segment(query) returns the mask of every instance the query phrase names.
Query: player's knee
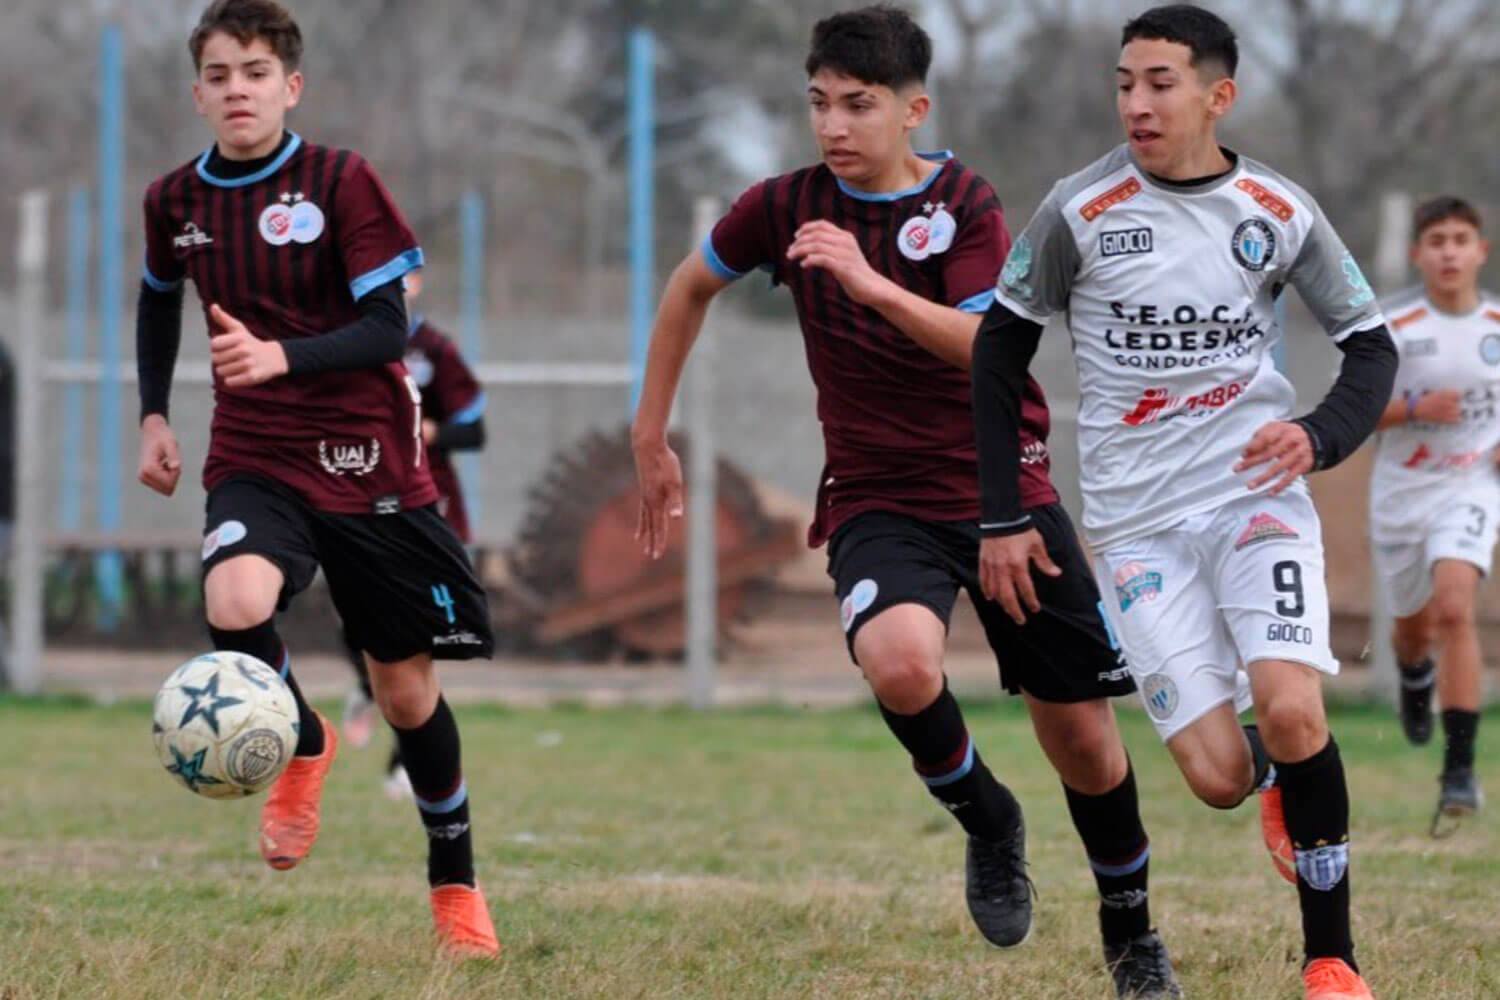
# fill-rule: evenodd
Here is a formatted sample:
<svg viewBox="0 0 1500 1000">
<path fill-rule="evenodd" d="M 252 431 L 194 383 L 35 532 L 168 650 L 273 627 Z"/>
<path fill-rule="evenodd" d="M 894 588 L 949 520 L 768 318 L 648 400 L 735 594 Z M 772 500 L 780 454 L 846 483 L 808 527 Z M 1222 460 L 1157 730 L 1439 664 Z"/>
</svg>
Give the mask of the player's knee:
<svg viewBox="0 0 1500 1000">
<path fill-rule="evenodd" d="M 237 631 L 252 628 L 270 619 L 275 611 L 275 596 L 268 597 L 244 589 L 226 588 L 213 588 L 205 593 L 205 609 L 207 621 L 213 628 L 226 631 Z"/>
<path fill-rule="evenodd" d="M 1327 724 L 1320 700 L 1289 695 L 1270 699 L 1257 709 L 1256 715 L 1262 737 L 1272 758 L 1284 761 L 1302 760 L 1318 751 L 1327 740 Z"/>
<path fill-rule="evenodd" d="M 1248 783 L 1243 777 L 1212 766 L 1203 766 L 1189 771 L 1185 776 L 1194 795 L 1210 807 L 1223 810 L 1233 809 L 1242 803 L 1250 791 Z"/>
<path fill-rule="evenodd" d="M 890 643 L 861 657 L 861 664 L 875 696 L 890 710 L 903 714 L 913 714 L 927 707 L 942 690 L 941 663 L 929 653 L 914 644 Z"/>
<path fill-rule="evenodd" d="M 1438 592 L 1433 599 L 1432 616 L 1439 638 L 1445 639 L 1455 634 L 1474 627 L 1476 619 L 1472 595 L 1455 588 Z"/>
<path fill-rule="evenodd" d="M 384 718 L 392 725 L 401 729 L 413 729 L 419 727 L 430 718 L 438 696 L 436 679 L 429 666 L 426 670 L 408 663 L 397 666 L 381 665 L 372 670 L 372 686 L 375 700 Z"/>
</svg>

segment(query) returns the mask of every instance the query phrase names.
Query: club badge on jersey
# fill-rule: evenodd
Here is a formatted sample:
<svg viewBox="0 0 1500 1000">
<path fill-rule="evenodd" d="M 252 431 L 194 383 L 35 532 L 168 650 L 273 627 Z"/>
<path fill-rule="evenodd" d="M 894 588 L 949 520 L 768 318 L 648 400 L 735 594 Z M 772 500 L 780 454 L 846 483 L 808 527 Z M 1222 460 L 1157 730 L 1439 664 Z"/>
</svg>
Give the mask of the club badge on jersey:
<svg viewBox="0 0 1500 1000">
<path fill-rule="evenodd" d="M 898 234 L 898 247 L 902 255 L 911 260 L 919 262 L 949 249 L 956 234 L 956 221 L 942 202 L 935 203 L 929 202 L 923 206 L 923 213 L 909 218 L 902 226 Z"/>
<path fill-rule="evenodd" d="M 286 192 L 281 195 L 278 201 L 267 206 L 260 215 L 258 227 L 262 237 L 272 246 L 282 246 L 294 241 L 304 245 L 314 243 L 325 230 L 325 215 L 318 206 L 305 198 L 301 192 Z"/>
</svg>

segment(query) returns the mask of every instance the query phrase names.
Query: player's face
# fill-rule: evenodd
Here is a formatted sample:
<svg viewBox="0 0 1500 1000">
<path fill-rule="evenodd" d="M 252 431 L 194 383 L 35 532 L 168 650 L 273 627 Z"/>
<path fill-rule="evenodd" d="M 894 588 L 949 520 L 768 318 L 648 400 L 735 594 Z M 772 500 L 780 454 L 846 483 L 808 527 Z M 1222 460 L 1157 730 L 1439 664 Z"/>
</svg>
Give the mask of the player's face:
<svg viewBox="0 0 1500 1000">
<path fill-rule="evenodd" d="M 197 112 L 212 125 L 222 154 L 233 159 L 249 159 L 271 152 L 280 140 L 286 112 L 298 103 L 303 81 L 300 72 L 286 73 L 283 63 L 264 39 L 255 38 L 247 46 L 225 32 L 216 32 L 208 37 L 202 50 L 200 71 L 192 86 Z"/>
<path fill-rule="evenodd" d="M 1473 225 L 1460 219 L 1448 217 L 1423 229 L 1412 249 L 1412 260 L 1428 288 L 1449 295 L 1466 293 L 1476 287 L 1479 272 L 1488 257 L 1489 243 Z"/>
<path fill-rule="evenodd" d="M 1138 163 L 1149 172 L 1171 178 L 1180 167 L 1217 148 L 1213 126 L 1234 101 L 1234 84 L 1227 76 L 1205 82 L 1205 74 L 1191 64 L 1192 50 L 1182 43 L 1136 38 L 1123 47 L 1117 71 L 1117 104 L 1127 140 Z"/>
<path fill-rule="evenodd" d="M 859 187 L 877 182 L 907 155 L 910 148 L 908 134 L 924 120 L 931 101 L 918 86 L 898 92 L 885 85 L 868 83 L 823 69 L 810 78 L 808 89 L 810 122 L 824 162 L 836 176 Z"/>
</svg>

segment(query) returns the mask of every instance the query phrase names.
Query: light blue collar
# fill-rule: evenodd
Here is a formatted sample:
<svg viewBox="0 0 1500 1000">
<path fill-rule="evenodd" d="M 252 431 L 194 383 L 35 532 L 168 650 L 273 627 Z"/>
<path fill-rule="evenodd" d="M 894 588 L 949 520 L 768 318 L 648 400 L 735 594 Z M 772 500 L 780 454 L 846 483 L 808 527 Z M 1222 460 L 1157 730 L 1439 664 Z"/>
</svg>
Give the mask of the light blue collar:
<svg viewBox="0 0 1500 1000">
<path fill-rule="evenodd" d="M 287 129 L 291 139 L 278 156 L 263 168 L 249 175 L 233 178 L 219 178 L 208 172 L 207 165 L 215 147 L 211 147 L 202 154 L 196 165 L 197 174 L 207 183 L 224 188 L 235 188 L 255 183 L 271 176 L 281 169 L 302 144 L 302 137 Z"/>
<path fill-rule="evenodd" d="M 922 182 L 910 188 L 894 192 L 870 192 L 853 187 L 840 178 L 836 178 L 839 189 L 845 194 L 862 201 L 877 202 L 892 202 L 924 192 L 933 184 L 945 165 L 955 157 L 951 149 L 929 152 L 918 152 L 917 155 L 922 159 L 938 163 L 939 167 L 931 172 Z"/>
</svg>

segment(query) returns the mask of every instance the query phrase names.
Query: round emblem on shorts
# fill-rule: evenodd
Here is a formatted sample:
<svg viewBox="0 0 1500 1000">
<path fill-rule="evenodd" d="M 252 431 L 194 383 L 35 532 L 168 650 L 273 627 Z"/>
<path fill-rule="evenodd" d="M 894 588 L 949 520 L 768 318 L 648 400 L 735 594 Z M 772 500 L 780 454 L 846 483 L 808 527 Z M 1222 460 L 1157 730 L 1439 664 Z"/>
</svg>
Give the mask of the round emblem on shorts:
<svg viewBox="0 0 1500 1000">
<path fill-rule="evenodd" d="M 290 239 L 302 244 L 311 244 L 323 233 L 325 226 L 324 214 L 318 206 L 309 201 L 304 200 L 294 203 L 290 213 Z"/>
<path fill-rule="evenodd" d="M 1247 219 L 1239 224 L 1232 237 L 1232 251 L 1237 262 L 1247 270 L 1258 272 L 1264 269 L 1274 257 L 1276 249 L 1276 236 L 1270 225 L 1259 219 Z"/>
<path fill-rule="evenodd" d="M 245 538 L 247 534 L 247 527 L 240 520 L 227 520 L 206 535 L 203 542 L 202 551 L 202 559 L 207 561 L 219 548 L 234 544 Z"/>
<path fill-rule="evenodd" d="M 1500 334 L 1491 333 L 1483 337 L 1480 344 L 1480 355 L 1483 361 L 1490 365 L 1500 364 Z"/>
<path fill-rule="evenodd" d="M 875 600 L 879 590 L 878 584 L 873 579 L 865 578 L 859 581 L 841 603 L 841 622 L 844 632 L 849 632 L 856 617 L 871 607 Z"/>
<path fill-rule="evenodd" d="M 272 246 L 283 246 L 293 239 L 293 211 L 288 205 L 277 202 L 267 206 L 260 215 L 258 226 L 260 234 Z"/>
<path fill-rule="evenodd" d="M 1164 721 L 1173 715 L 1179 706 L 1179 693 L 1174 681 L 1164 674 L 1152 674 L 1147 677 L 1141 687 L 1141 696 L 1150 716 L 1159 721 Z"/>
</svg>

